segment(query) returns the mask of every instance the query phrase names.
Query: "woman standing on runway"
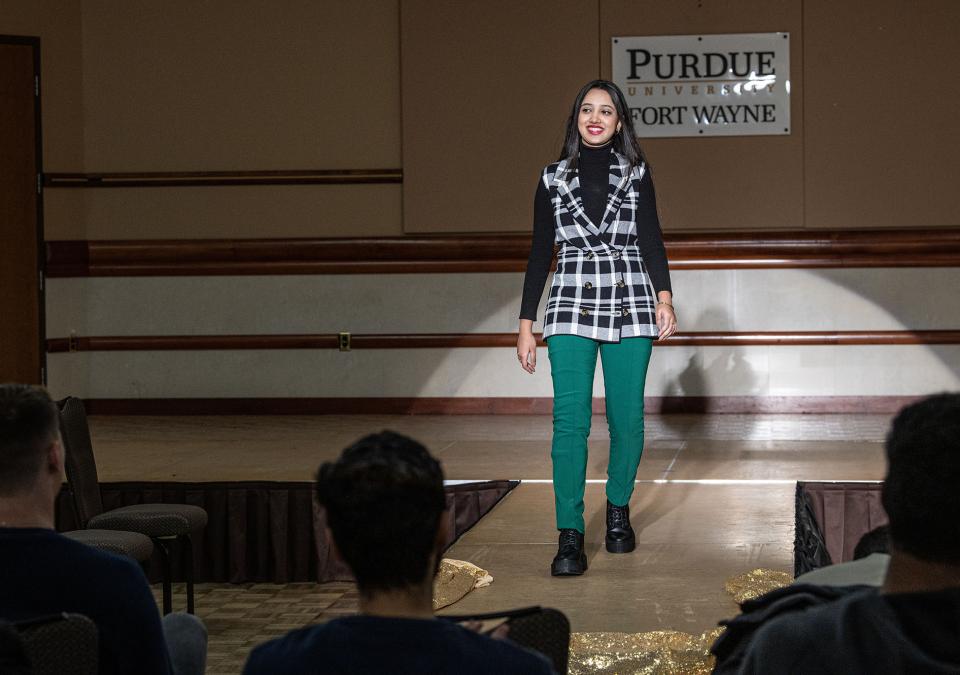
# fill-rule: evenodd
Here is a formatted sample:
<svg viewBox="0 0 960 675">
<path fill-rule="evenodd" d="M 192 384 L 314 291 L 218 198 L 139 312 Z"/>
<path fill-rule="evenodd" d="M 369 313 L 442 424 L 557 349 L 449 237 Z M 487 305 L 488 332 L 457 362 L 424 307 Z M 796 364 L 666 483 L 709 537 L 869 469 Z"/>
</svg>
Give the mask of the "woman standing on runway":
<svg viewBox="0 0 960 675">
<path fill-rule="evenodd" d="M 670 280 L 650 173 L 629 120 L 629 111 L 623 94 L 613 82 L 598 80 L 586 84 L 577 96 L 569 119 L 559 161 L 544 168 L 535 196 L 533 240 L 524 283 L 517 351 L 520 366 L 532 374 L 536 366 L 536 342 L 532 328 L 556 243 L 559 247 L 558 262 L 547 302 L 543 331 L 550 359 L 554 393 L 552 459 L 559 547 L 550 569 L 554 576 L 581 575 L 586 569 L 583 510 L 593 383 L 598 350 L 601 356 L 605 387 L 606 413 L 610 434 L 606 518 L 606 547 L 609 552 L 624 553 L 635 549 L 635 537 L 629 521 L 629 504 L 643 447 L 644 386 L 653 339 L 666 339 L 677 330 Z"/>
</svg>

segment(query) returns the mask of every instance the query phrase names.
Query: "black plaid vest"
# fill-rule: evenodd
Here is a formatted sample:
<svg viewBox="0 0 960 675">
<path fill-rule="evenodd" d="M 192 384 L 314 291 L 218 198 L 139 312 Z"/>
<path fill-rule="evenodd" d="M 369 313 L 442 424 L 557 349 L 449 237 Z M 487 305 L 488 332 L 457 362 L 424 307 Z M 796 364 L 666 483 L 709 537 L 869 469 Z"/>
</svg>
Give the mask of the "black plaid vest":
<svg viewBox="0 0 960 675">
<path fill-rule="evenodd" d="M 656 337 L 658 333 L 655 314 L 656 297 L 637 244 L 636 214 L 638 199 L 638 188 L 646 173 L 646 166 L 642 163 L 631 170 L 625 157 L 612 152 L 613 163 L 609 173 L 610 189 L 602 223 L 593 224 L 583 209 L 577 172 L 567 168 L 567 160 L 549 165 L 544 169 L 542 177 L 554 210 L 556 242 L 559 246 L 558 261 L 546 307 L 543 338 L 559 334 L 573 334 L 604 342 L 615 342 L 628 337 Z"/>
</svg>

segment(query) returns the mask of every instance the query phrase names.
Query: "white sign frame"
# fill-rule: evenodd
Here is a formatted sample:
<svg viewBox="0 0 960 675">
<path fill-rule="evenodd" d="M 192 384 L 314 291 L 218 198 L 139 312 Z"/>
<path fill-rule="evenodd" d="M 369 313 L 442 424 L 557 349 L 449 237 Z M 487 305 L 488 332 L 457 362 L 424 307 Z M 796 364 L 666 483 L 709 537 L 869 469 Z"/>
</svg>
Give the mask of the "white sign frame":
<svg viewBox="0 0 960 675">
<path fill-rule="evenodd" d="M 625 94 L 636 133 L 641 138 L 666 137 L 762 135 L 790 135 L 790 41 L 788 32 L 732 34 L 629 37 L 612 37 L 612 64 L 613 80 Z"/>
</svg>

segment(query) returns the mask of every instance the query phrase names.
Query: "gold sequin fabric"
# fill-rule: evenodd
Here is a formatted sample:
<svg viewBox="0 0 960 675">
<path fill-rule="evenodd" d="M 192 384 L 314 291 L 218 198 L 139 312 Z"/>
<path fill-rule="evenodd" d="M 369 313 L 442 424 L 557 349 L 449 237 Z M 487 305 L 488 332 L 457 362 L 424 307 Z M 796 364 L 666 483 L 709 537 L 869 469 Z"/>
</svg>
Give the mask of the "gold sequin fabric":
<svg viewBox="0 0 960 675">
<path fill-rule="evenodd" d="M 656 631 L 640 633 L 601 632 L 585 633 L 571 634 L 569 675 L 586 675 L 707 674 L 713 670 L 713 659 L 708 650 L 723 629 L 717 628 L 698 635 L 694 635 L 677 631 Z"/>
<path fill-rule="evenodd" d="M 574 675 L 652 675 L 707 674 L 712 672 L 714 659 L 708 650 L 725 629 L 719 627 L 698 635 L 675 631 L 656 631 L 641 633 L 602 632 L 586 633 L 571 634 L 569 674 Z M 725 589 L 738 604 L 790 584 L 794 579 L 787 572 L 765 569 L 756 569 L 730 578 L 725 583 Z"/>
<path fill-rule="evenodd" d="M 768 592 L 787 586 L 793 581 L 793 576 L 785 572 L 767 569 L 756 569 L 730 578 L 725 583 L 725 589 L 738 604 L 754 599 Z"/>
<path fill-rule="evenodd" d="M 434 580 L 433 607 L 435 611 L 458 601 L 475 588 L 479 588 L 490 584 L 493 580 L 492 576 L 485 570 L 465 561 L 449 559 L 442 559 L 438 573 Z"/>
</svg>

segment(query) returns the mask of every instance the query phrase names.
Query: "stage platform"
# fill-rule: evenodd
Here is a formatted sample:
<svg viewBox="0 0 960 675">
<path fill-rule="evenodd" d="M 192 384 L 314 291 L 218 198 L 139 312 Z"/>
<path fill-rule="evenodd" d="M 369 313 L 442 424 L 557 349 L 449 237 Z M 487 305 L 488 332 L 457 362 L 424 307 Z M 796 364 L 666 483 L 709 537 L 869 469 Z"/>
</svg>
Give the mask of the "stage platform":
<svg viewBox="0 0 960 675">
<path fill-rule="evenodd" d="M 91 416 L 90 424 L 102 482 L 146 481 L 203 482 L 254 481 L 310 481 L 319 463 L 337 456 L 344 447 L 364 434 L 390 428 L 420 440 L 440 458 L 449 481 L 518 479 L 522 482 L 449 549 L 447 556 L 468 560 L 488 569 L 496 580 L 490 587 L 475 591 L 448 611 L 462 614 L 537 603 L 557 607 L 570 617 L 574 631 L 641 631 L 671 629 L 699 633 L 737 610 L 722 586 L 728 577 L 758 567 L 793 571 L 794 495 L 797 480 L 881 480 L 884 468 L 882 443 L 890 418 L 884 415 L 685 415 L 647 416 L 647 442 L 631 507 L 639 546 L 633 554 L 613 555 L 603 551 L 604 476 L 608 436 L 604 418 L 594 417 L 586 496 L 589 570 L 583 578 L 551 578 L 548 567 L 556 546 L 549 453 L 551 420 L 548 416 L 361 416 L 134 417 Z"/>
</svg>

